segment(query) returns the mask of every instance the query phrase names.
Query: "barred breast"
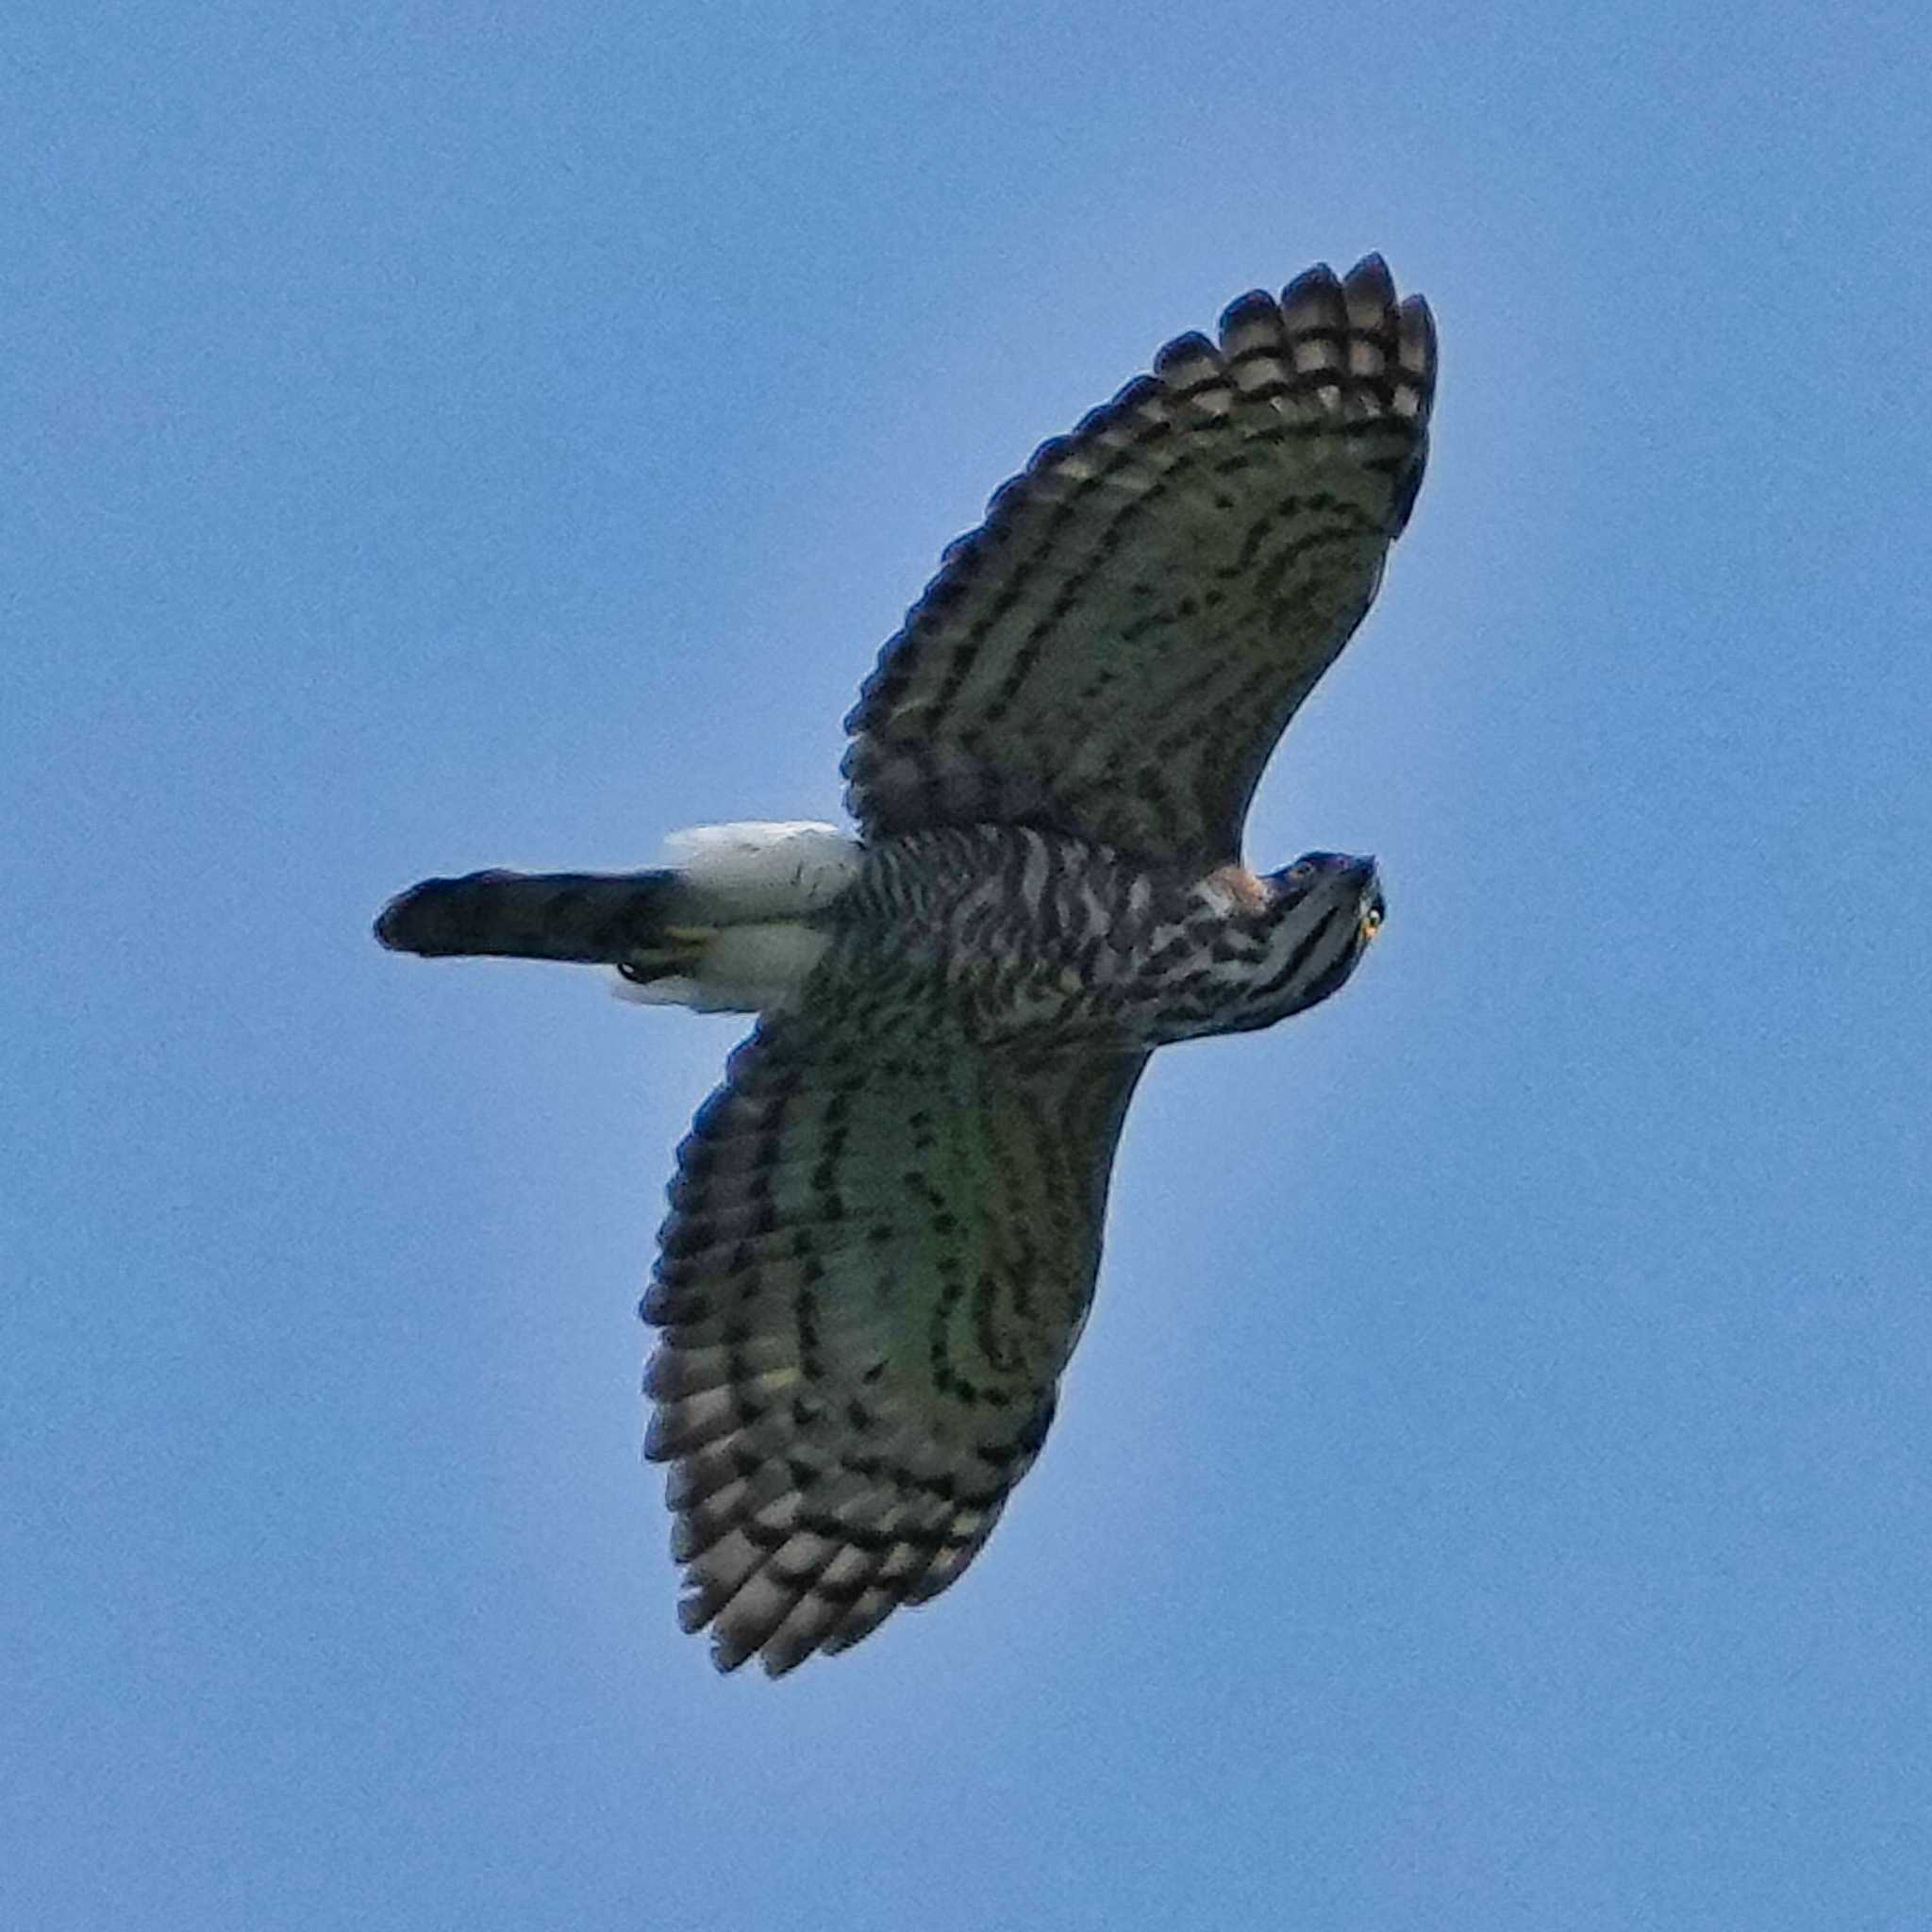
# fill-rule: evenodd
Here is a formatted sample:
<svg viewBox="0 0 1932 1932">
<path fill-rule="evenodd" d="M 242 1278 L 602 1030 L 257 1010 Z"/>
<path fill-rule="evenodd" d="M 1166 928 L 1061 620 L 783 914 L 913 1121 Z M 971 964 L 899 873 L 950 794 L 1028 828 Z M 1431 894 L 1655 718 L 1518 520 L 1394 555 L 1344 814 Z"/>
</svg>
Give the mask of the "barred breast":
<svg viewBox="0 0 1932 1932">
<path fill-rule="evenodd" d="M 1161 1016 L 1176 984 L 1187 983 L 1241 920 L 1241 899 L 1221 879 L 1154 868 L 1102 845 L 1024 827 L 983 825 L 925 831 L 879 841 L 831 915 L 834 937 L 813 1005 L 837 1004 L 841 1024 L 887 1032 L 953 1032 L 976 1043 L 1071 1043 L 1100 1039 L 1124 1047 L 1144 1046 L 1162 1037 Z"/>
</svg>

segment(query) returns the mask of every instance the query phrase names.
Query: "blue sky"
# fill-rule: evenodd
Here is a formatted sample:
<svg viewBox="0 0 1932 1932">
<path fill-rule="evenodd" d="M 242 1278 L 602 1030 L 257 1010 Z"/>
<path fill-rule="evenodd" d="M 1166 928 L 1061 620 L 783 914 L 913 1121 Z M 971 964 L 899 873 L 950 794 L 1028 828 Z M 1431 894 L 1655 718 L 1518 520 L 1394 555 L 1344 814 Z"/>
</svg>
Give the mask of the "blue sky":
<svg viewBox="0 0 1932 1932">
<path fill-rule="evenodd" d="M 0 1916 L 34 1927 L 842 1927 L 1907 1928 L 1932 1918 L 1932 1535 L 1928 503 L 1926 20 L 1919 8 L 1224 8 L 331 7 L 16 8 L 7 40 L 0 374 L 0 1091 L 6 1093 L 0 1319 Z M 658 1479 L 639 1466 L 637 1299 L 674 1147 L 735 1024 L 625 1008 L 569 970 L 396 960 L 367 938 L 380 900 L 427 871 L 641 863 L 670 827 L 724 817 L 837 815 L 840 718 L 941 548 L 1025 455 L 1242 289 L 1374 247 L 1437 308 L 1444 359 L 1433 471 L 1372 622 L 1294 727 L 1250 823 L 1257 864 L 1318 844 L 1379 854 L 1391 909 L 1377 951 L 1340 998 L 1278 1030 L 1164 1055 L 1128 1123 L 1099 1302 L 1046 1452 L 979 1564 L 941 1602 L 780 1684 L 720 1679 L 676 1629 Z"/>
</svg>

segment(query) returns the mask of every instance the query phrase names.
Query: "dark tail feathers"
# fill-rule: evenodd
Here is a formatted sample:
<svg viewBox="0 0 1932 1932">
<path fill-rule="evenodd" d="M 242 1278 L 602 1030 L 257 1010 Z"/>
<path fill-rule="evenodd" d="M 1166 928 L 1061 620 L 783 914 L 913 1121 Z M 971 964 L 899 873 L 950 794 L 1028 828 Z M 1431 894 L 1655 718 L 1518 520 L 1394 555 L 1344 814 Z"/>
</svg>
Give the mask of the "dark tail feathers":
<svg viewBox="0 0 1932 1932">
<path fill-rule="evenodd" d="M 492 956 L 614 964 L 663 948 L 669 903 L 677 874 L 668 870 L 617 874 L 530 874 L 490 870 L 459 877 L 425 879 L 392 899 L 375 922 L 375 936 L 388 948 L 429 957 Z"/>
</svg>

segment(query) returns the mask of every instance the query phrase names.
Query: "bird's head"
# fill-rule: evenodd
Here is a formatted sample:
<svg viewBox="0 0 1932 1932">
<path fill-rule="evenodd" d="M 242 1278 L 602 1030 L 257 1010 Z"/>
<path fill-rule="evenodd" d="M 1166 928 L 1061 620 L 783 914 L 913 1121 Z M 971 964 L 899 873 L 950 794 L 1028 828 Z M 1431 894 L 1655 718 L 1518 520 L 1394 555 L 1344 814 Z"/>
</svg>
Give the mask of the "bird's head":
<svg viewBox="0 0 1932 1932">
<path fill-rule="evenodd" d="M 1255 974 L 1255 991 L 1266 1000 L 1267 1023 L 1319 1003 L 1346 982 L 1384 921 L 1386 905 L 1374 858 L 1313 851 L 1261 880 L 1272 895 L 1267 908 L 1267 964 Z"/>
</svg>

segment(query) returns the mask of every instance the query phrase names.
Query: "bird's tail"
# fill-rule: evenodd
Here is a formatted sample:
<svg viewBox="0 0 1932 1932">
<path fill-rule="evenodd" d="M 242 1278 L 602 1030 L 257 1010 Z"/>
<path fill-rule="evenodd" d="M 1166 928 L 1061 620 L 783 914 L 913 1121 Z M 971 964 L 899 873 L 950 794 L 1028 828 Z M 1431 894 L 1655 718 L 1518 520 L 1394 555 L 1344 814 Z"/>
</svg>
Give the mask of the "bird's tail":
<svg viewBox="0 0 1932 1932">
<path fill-rule="evenodd" d="M 618 874 L 531 874 L 496 870 L 423 881 L 391 900 L 375 922 L 375 937 L 388 948 L 429 957 L 485 956 L 614 964 L 675 952 L 671 915 L 679 879 L 675 870 L 662 869 Z M 679 969 L 667 958 L 665 971 Z"/>
<path fill-rule="evenodd" d="M 719 1010 L 765 1011 L 787 1003 L 808 976 L 827 943 L 822 917 L 857 874 L 863 851 L 858 841 L 827 825 L 797 824 L 703 826 L 671 840 L 668 866 L 636 873 L 533 874 L 496 871 L 424 881 L 391 900 L 375 921 L 375 936 L 388 948 L 431 957 L 492 956 L 595 963 L 618 968 L 625 995 L 650 1004 L 675 1004 Z"/>
</svg>

